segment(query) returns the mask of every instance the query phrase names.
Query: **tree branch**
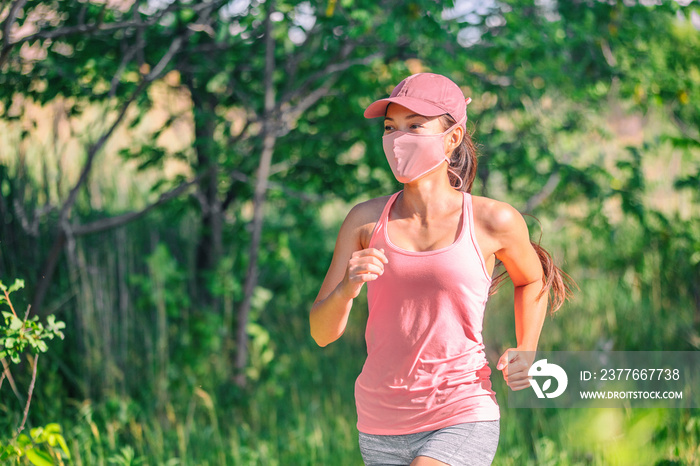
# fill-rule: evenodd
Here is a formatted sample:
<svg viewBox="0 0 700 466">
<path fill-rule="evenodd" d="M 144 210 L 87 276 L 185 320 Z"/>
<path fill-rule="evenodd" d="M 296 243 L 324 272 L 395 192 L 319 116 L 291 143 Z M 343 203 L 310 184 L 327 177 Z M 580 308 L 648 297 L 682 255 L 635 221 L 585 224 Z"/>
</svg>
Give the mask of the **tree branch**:
<svg viewBox="0 0 700 466">
<path fill-rule="evenodd" d="M 562 164 L 569 164 L 573 156 L 571 153 L 564 153 L 561 157 L 560 161 L 555 162 L 555 166 L 547 181 L 540 191 L 529 198 L 525 205 L 524 212 L 530 213 L 549 197 L 556 189 L 561 179 L 561 174 L 559 168 Z"/>
<path fill-rule="evenodd" d="M 20 426 L 18 429 L 17 434 L 21 433 L 24 428 L 28 415 L 30 405 L 35 385 L 37 373 L 38 360 L 39 354 L 37 353 L 34 357 L 33 365 L 32 376 L 30 384 L 28 391 L 28 395 L 23 415 L 23 418 Z"/>
<path fill-rule="evenodd" d="M 230 146 L 235 144 L 239 142 L 243 137 L 248 129 L 255 120 L 250 118 L 246 118 L 246 121 L 243 128 L 241 129 L 237 135 L 231 135 L 228 140 L 228 145 Z"/>
<path fill-rule="evenodd" d="M 142 217 L 152 210 L 172 199 L 177 197 L 202 178 L 205 174 L 201 174 L 196 177 L 159 196 L 158 200 L 152 203 L 140 211 L 131 212 L 113 217 L 101 219 L 84 225 L 72 225 L 72 235 L 79 236 L 96 233 L 122 226 L 137 219 Z"/>
<path fill-rule="evenodd" d="M 180 35 L 173 39 L 170 46 L 166 52 L 148 75 L 145 76 L 137 88 L 125 102 L 109 129 L 89 148 L 86 161 L 78 180 L 71 190 L 60 211 L 59 220 L 59 230 L 48 258 L 38 279 L 37 289 L 32 304 L 38 315 L 41 313 L 41 305 L 48 289 L 49 284 L 63 247 L 71 230 L 68 220 L 69 214 L 77 198 L 77 194 L 86 181 L 91 170 L 96 155 L 113 133 L 125 116 L 130 105 L 148 86 L 151 82 L 158 78 L 172 59 L 183 46 L 187 38 L 195 32 L 188 27 Z M 196 8 L 203 9 L 199 21 L 208 21 L 212 13 L 224 4 L 224 0 L 213 3 L 208 3 Z"/>
<path fill-rule="evenodd" d="M 10 384 L 12 390 L 17 398 L 20 402 L 20 403 L 24 404 L 24 400 L 19 392 L 19 391 L 11 374 L 9 366 L 5 358 L 0 358 L 0 362 L 2 363 L 4 374 Z"/>
<path fill-rule="evenodd" d="M 299 86 L 295 90 L 284 95 L 277 104 L 277 109 L 304 94 L 313 83 L 326 76 L 343 71 L 351 67 L 359 64 L 366 65 L 370 63 L 375 59 L 383 56 L 383 52 L 377 52 L 366 57 L 352 60 L 344 60 L 351 52 L 356 45 L 348 45 L 342 53 L 339 61 L 330 64 L 323 69 L 316 72 L 309 77 Z"/>
<path fill-rule="evenodd" d="M 77 34 L 94 35 L 128 29 L 144 30 L 156 24 L 168 13 L 183 9 L 192 10 L 196 13 L 202 13 L 202 17 L 207 18 L 215 10 L 221 7 L 225 2 L 212 3 L 202 2 L 201 4 L 185 5 L 175 2 L 144 20 L 140 18 L 105 24 L 103 19 L 107 4 L 104 5 L 99 15 L 98 20 L 90 24 L 85 23 L 83 18 L 85 9 L 81 10 L 81 16 L 77 25 L 60 27 L 48 30 L 42 30 L 11 42 L 9 36 L 12 23 L 16 20 L 17 11 L 23 7 L 27 0 L 18 0 L 12 5 L 10 13 L 2 25 L 3 33 L 3 44 L 0 50 L 0 67 L 2 67 L 7 59 L 12 48 L 21 44 L 38 40 L 55 39 Z M 203 22 L 197 22 L 200 27 L 207 27 Z"/>
<path fill-rule="evenodd" d="M 120 82 L 120 77 L 129 61 L 131 61 L 136 55 L 139 50 L 143 48 L 144 43 L 140 36 L 139 37 L 136 43 L 126 51 L 123 56 L 121 61 L 110 83 L 110 89 L 108 95 L 109 98 L 113 98 L 116 94 L 117 88 Z"/>
<path fill-rule="evenodd" d="M 558 185 L 562 175 L 556 170 L 551 173 L 547 181 L 540 191 L 529 198 L 525 206 L 524 211 L 528 213 L 533 211 L 537 207 L 552 194 Z"/>
<path fill-rule="evenodd" d="M 0 67 L 1 69 L 6 60 L 12 47 L 14 44 L 10 42 L 10 34 L 12 25 L 14 22 L 19 11 L 27 2 L 27 0 L 16 0 L 11 6 L 7 17 L 3 23 L 1 28 L 3 32 L 2 47 L 0 50 Z"/>
<path fill-rule="evenodd" d="M 29 235 L 35 237 L 39 237 L 39 220 L 47 214 L 54 210 L 55 207 L 47 204 L 40 208 L 36 209 L 30 222 L 21 201 L 17 198 L 13 198 L 13 206 L 15 214 L 20 218 L 20 225 L 25 232 Z"/>
<path fill-rule="evenodd" d="M 143 92 L 149 83 L 145 78 L 123 105 L 118 115 L 108 130 L 88 149 L 86 161 L 78 180 L 70 192 L 60 211 L 59 222 L 63 225 L 67 220 L 70 211 L 77 198 L 78 192 L 86 181 L 90 172 L 96 155 L 111 136 L 114 131 L 124 118 L 130 105 L 142 91 Z"/>
<path fill-rule="evenodd" d="M 42 30 L 35 33 L 18 39 L 8 45 L 15 46 L 26 42 L 30 42 L 41 39 L 54 39 L 76 34 L 80 34 L 91 35 L 97 33 L 104 33 L 124 29 L 145 29 L 158 23 L 164 15 L 175 10 L 187 8 L 188 7 L 176 3 L 172 3 L 162 10 L 145 20 L 138 19 L 105 24 L 100 17 L 97 22 L 90 24 L 85 24 L 81 18 L 80 24 L 73 26 L 66 26 L 48 30 Z M 192 9 L 199 10 L 208 5 L 204 4 Z"/>
<path fill-rule="evenodd" d="M 5 297 L 5 299 L 12 312 L 15 317 L 18 317 L 11 301 L 9 297 L 9 291 L 6 289 L 3 290 Z"/>
<path fill-rule="evenodd" d="M 144 79 L 148 84 L 158 78 L 172 59 L 175 54 L 181 49 L 185 41 L 194 31 L 187 29 L 183 34 L 175 38 L 167 51 L 152 70 Z"/>
<path fill-rule="evenodd" d="M 297 104 L 281 112 L 279 119 L 281 123 L 278 132 L 278 137 L 286 135 L 291 129 L 294 123 L 299 117 L 302 114 L 322 98 L 327 95 L 332 87 L 337 81 L 337 75 L 328 79 L 324 84 L 307 95 Z"/>
<path fill-rule="evenodd" d="M 290 189 L 282 183 L 268 182 L 267 189 L 270 191 L 275 190 L 284 193 L 287 197 L 299 199 L 306 202 L 324 202 L 330 198 L 327 196 L 306 193 Z M 253 181 L 249 176 L 239 171 L 233 170 L 229 175 L 231 179 L 237 181 L 245 183 L 252 183 Z M 227 204 L 226 200 L 222 205 L 222 210 L 225 210 L 229 205 L 231 199 Z"/>
<path fill-rule="evenodd" d="M 691 140 L 698 145 L 700 145 L 700 134 L 697 130 L 695 126 L 689 125 L 687 124 L 679 118 L 677 116 L 673 110 L 667 107 L 667 112 L 672 122 L 676 127 L 686 138 Z"/>
<path fill-rule="evenodd" d="M 116 128 L 121 122 L 125 116 L 127 111 L 131 104 L 147 87 L 150 83 L 159 77 L 173 57 L 182 47 L 184 42 L 194 31 L 187 29 L 180 35 L 174 38 L 166 52 L 149 74 L 145 76 L 137 88 L 122 106 L 118 115 L 110 127 L 88 150 L 87 159 L 77 183 L 70 191 L 67 199 L 61 209 L 60 218 L 61 224 L 67 221 L 68 214 L 74 203 L 77 197 L 78 192 L 87 179 L 96 155 L 110 137 Z"/>
</svg>

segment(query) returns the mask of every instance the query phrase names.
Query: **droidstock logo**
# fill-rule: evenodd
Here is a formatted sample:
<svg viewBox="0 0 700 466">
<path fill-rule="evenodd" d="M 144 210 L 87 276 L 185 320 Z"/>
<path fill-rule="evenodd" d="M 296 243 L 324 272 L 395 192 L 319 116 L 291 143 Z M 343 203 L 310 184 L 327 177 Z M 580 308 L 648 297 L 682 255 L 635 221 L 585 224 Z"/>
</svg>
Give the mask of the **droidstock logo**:
<svg viewBox="0 0 700 466">
<path fill-rule="evenodd" d="M 533 364 L 527 373 L 531 377 L 529 381 L 538 398 L 555 398 L 561 395 L 565 390 L 568 384 L 568 378 L 566 372 L 559 366 L 555 364 L 547 362 L 547 359 L 541 359 Z M 550 393 L 548 391 L 551 386 L 552 378 L 557 379 L 557 389 Z M 535 377 L 547 377 L 541 388 Z"/>
</svg>

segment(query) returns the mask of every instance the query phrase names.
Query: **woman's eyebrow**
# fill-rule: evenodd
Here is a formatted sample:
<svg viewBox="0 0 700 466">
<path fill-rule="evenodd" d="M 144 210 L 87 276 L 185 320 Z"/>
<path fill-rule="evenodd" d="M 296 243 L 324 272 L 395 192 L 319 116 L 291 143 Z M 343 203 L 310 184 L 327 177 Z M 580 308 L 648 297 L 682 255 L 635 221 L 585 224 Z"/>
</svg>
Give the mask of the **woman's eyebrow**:
<svg viewBox="0 0 700 466">
<path fill-rule="evenodd" d="M 427 120 L 429 118 L 425 116 L 418 114 L 411 114 L 404 117 L 407 118 L 405 119 L 418 117 L 423 118 Z M 387 116 L 385 116 L 385 120 L 389 120 L 394 121 L 393 119 Z"/>
</svg>

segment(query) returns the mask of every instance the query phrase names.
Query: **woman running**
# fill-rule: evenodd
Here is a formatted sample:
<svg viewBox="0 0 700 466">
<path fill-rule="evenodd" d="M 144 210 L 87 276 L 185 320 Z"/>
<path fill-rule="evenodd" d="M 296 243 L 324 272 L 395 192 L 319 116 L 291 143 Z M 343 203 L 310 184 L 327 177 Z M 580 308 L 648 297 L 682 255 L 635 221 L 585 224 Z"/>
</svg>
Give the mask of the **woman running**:
<svg viewBox="0 0 700 466">
<path fill-rule="evenodd" d="M 527 374 L 532 358 L 509 351 L 536 351 L 549 300 L 553 313 L 561 306 L 569 291 L 562 272 L 553 265 L 550 255 L 530 240 L 526 224 L 519 212 L 506 203 L 470 194 L 477 167 L 475 147 L 466 128 L 468 102 L 459 87 L 445 76 L 429 73 L 411 75 L 396 86 L 390 97 L 373 102 L 365 111 L 365 118 L 384 118 L 383 148 L 395 178 L 404 185 L 402 191 L 355 205 L 341 226 L 331 264 L 310 313 L 311 335 L 320 346 L 326 346 L 344 334 L 353 301 L 367 282 L 369 314 L 366 329 L 367 359 L 355 385 L 360 449 L 366 465 L 490 465 L 499 442 L 500 412 L 490 380 L 491 371 L 485 355 L 482 334 L 484 308 L 494 281 L 491 277 L 497 259 L 502 262 L 515 287 L 514 306 L 517 345 L 505 351 L 496 364 L 512 391 L 530 387 Z"/>
</svg>

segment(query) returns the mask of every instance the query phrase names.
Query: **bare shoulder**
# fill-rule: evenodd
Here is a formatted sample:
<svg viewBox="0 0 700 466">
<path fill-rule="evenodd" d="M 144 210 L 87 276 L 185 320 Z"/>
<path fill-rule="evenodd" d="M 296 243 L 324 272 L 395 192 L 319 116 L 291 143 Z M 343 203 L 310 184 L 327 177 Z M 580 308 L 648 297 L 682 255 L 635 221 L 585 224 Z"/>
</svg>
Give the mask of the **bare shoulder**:
<svg viewBox="0 0 700 466">
<path fill-rule="evenodd" d="M 362 248 L 367 248 L 368 244 L 375 226 L 380 217 L 383 210 L 392 195 L 387 195 L 362 202 L 354 206 L 350 211 L 345 219 L 344 226 L 356 232 L 359 236 L 359 240 L 361 244 Z"/>
<path fill-rule="evenodd" d="M 525 222 L 520 212 L 508 203 L 480 196 L 472 196 L 474 222 L 482 229 L 489 234 L 495 236 L 500 236 L 512 234 L 517 234 L 527 229 Z"/>
<path fill-rule="evenodd" d="M 371 199 L 357 204 L 349 211 L 347 218 L 355 224 L 359 226 L 367 223 L 376 222 L 381 214 L 382 211 L 391 196 L 389 195 Z"/>
</svg>

